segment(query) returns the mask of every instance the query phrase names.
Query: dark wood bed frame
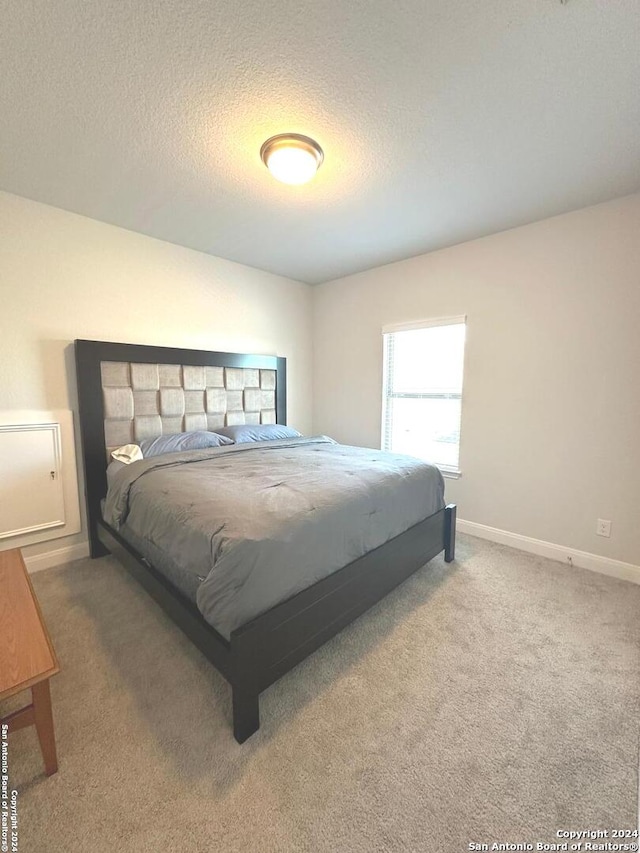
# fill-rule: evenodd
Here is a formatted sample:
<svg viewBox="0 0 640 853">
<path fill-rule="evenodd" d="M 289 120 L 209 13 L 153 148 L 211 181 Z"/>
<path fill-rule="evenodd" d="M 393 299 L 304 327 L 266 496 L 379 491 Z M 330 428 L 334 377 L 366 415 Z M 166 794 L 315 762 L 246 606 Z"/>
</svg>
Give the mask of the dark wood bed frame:
<svg viewBox="0 0 640 853">
<path fill-rule="evenodd" d="M 86 497 L 91 557 L 113 553 L 232 686 L 234 738 L 241 744 L 259 728 L 259 694 L 358 617 L 442 550 L 447 563 L 454 559 L 456 507 L 450 504 L 400 535 L 233 631 L 228 641 L 203 618 L 196 606 L 102 519 L 101 502 L 107 491 L 103 400 L 100 363 L 104 361 L 276 369 L 276 410 L 278 423 L 286 424 L 286 359 L 277 357 L 213 352 L 80 340 L 75 343 L 81 436 L 86 484 Z"/>
</svg>

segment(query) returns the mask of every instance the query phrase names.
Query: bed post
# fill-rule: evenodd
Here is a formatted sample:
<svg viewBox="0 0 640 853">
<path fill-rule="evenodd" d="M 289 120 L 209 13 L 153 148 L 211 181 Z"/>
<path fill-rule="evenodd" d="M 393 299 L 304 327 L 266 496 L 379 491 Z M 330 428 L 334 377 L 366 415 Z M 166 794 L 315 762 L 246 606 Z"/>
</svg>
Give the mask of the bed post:
<svg viewBox="0 0 640 853">
<path fill-rule="evenodd" d="M 85 493 L 90 554 L 92 558 L 100 557 L 109 553 L 98 537 L 98 523 L 101 517 L 101 499 L 106 495 L 107 489 L 106 470 L 107 458 L 104 431 L 104 414 L 102 393 L 101 370 L 102 348 L 110 345 L 76 339 L 75 346 L 76 369 L 82 451 L 85 480 Z"/>
<path fill-rule="evenodd" d="M 230 637 L 230 648 L 232 663 L 232 674 L 229 679 L 232 690 L 233 728 L 236 741 L 241 744 L 260 728 L 259 707 L 259 693 L 265 686 L 260 680 L 264 664 L 261 659 L 266 647 L 266 640 L 263 636 L 256 645 L 254 633 L 241 627 L 232 631 Z"/>
<path fill-rule="evenodd" d="M 456 513 L 457 508 L 455 504 L 450 504 L 445 507 L 444 528 L 444 558 L 445 562 L 452 562 L 455 558 Z"/>
<path fill-rule="evenodd" d="M 242 685 L 233 684 L 232 689 L 233 723 L 234 736 L 237 742 L 241 744 L 259 729 L 260 725 L 259 712 L 259 694 L 256 689 Z"/>
</svg>

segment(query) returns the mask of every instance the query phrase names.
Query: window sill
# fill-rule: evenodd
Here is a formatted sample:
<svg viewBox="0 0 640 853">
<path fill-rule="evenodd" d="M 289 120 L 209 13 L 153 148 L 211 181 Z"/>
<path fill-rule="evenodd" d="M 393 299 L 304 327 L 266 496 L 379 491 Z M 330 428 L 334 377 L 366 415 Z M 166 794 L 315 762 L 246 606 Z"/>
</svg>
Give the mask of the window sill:
<svg viewBox="0 0 640 853">
<path fill-rule="evenodd" d="M 435 466 L 438 467 L 441 473 L 444 478 L 453 479 L 458 479 L 462 476 L 462 472 L 457 469 L 449 469 L 443 468 L 439 466 Z"/>
</svg>

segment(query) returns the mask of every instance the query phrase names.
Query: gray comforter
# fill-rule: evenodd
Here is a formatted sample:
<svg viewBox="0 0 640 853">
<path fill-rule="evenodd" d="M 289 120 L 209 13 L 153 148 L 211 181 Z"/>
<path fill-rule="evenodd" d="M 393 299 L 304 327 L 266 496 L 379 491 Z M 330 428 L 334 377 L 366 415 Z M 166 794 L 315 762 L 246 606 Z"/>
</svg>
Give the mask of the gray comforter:
<svg viewBox="0 0 640 853">
<path fill-rule="evenodd" d="M 204 616 L 226 639 L 240 625 L 408 529 L 444 506 L 443 478 L 436 467 L 410 457 L 336 444 L 332 439 L 323 436 L 254 443 L 169 454 L 133 463 L 113 476 L 104 507 L 104 519 L 118 531 L 125 524 L 139 542 L 150 542 L 154 552 L 162 551 L 181 571 L 197 576 L 197 604 Z"/>
</svg>

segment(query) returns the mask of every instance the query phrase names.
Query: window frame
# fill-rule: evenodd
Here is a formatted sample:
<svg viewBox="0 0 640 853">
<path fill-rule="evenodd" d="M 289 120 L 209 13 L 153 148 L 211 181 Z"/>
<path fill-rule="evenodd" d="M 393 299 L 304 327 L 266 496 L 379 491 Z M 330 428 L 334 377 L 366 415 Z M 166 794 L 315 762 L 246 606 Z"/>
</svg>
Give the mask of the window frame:
<svg viewBox="0 0 640 853">
<path fill-rule="evenodd" d="M 459 399 L 461 408 L 461 421 L 462 419 L 462 403 L 464 380 L 464 363 L 466 359 L 466 351 L 467 315 L 458 315 L 457 316 L 432 318 L 409 322 L 385 325 L 382 329 L 383 345 L 382 409 L 381 430 L 381 449 L 389 452 L 393 452 L 390 447 L 390 432 L 387 428 L 390 419 L 387 413 L 389 409 L 388 399 Z M 459 393 L 407 392 L 389 393 L 389 360 L 388 349 L 390 340 L 388 336 L 407 331 L 415 331 L 449 325 L 463 325 L 465 329 L 465 336 L 463 354 L 463 374 Z M 453 466 L 440 463 L 434 463 L 445 477 L 456 479 L 462 476 L 460 464 L 461 439 L 458 444 L 458 466 Z"/>
</svg>

